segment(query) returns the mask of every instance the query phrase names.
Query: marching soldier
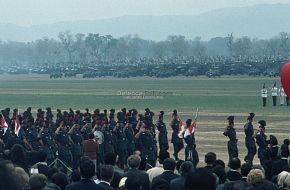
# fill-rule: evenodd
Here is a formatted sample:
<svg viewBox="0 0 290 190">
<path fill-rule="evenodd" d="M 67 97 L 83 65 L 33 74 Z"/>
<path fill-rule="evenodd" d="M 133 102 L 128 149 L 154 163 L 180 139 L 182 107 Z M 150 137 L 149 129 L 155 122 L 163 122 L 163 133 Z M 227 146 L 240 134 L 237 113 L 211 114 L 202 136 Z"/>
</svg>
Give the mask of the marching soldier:
<svg viewBox="0 0 290 190">
<path fill-rule="evenodd" d="M 70 129 L 68 133 L 70 136 L 72 143 L 71 147 L 72 159 L 72 163 L 73 169 L 77 169 L 78 166 L 80 161 L 80 157 L 83 155 L 82 144 L 83 140 L 82 135 L 80 130 L 80 126 L 78 124 L 74 124 L 71 129 Z"/>
<path fill-rule="evenodd" d="M 138 141 L 139 147 L 140 145 L 141 157 L 145 159 L 147 163 L 154 167 L 155 163 L 156 163 L 157 157 L 154 145 L 155 144 L 153 136 L 150 130 L 146 125 L 144 122 L 143 124 L 136 135 L 135 136 L 135 137 Z"/>
<path fill-rule="evenodd" d="M 238 152 L 237 143 L 236 132 L 234 126 L 234 116 L 230 116 L 226 119 L 228 120 L 228 125 L 225 130 L 223 134 L 229 138 L 228 145 L 229 162 L 233 158 L 238 157 Z"/>
<path fill-rule="evenodd" d="M 124 131 L 126 136 L 127 142 L 127 154 L 128 156 L 133 154 L 133 153 L 135 149 L 135 140 L 134 135 L 135 135 L 133 127 L 132 129 L 132 124 L 130 123 L 126 123 L 125 127 L 125 131 Z"/>
<path fill-rule="evenodd" d="M 51 134 L 49 129 L 47 125 L 44 125 L 41 129 L 38 134 L 38 137 L 40 140 L 42 152 L 43 150 L 46 153 L 47 157 L 47 163 L 49 164 L 53 162 L 55 158 L 54 148 L 55 144 L 53 137 Z"/>
<path fill-rule="evenodd" d="M 258 157 L 260 160 L 260 164 L 264 167 L 266 168 L 267 162 L 268 162 L 270 158 L 268 146 L 267 136 L 265 135 L 265 131 L 266 121 L 264 120 L 260 120 L 258 123 L 260 124 L 258 130 L 257 134 L 256 135 L 256 142 L 259 147 L 258 150 Z"/>
<path fill-rule="evenodd" d="M 249 115 L 247 119 L 247 123 L 244 126 L 244 131 L 246 136 L 245 139 L 245 144 L 248 151 L 248 152 L 244 159 L 246 162 L 252 165 L 254 157 L 257 151 L 256 145 L 254 137 L 254 130 L 252 122 L 255 115 L 254 113 L 249 113 Z"/>
<path fill-rule="evenodd" d="M 181 121 L 178 116 L 177 111 L 178 110 L 174 110 L 172 116 L 171 126 L 172 130 L 173 130 L 172 135 L 171 143 L 173 143 L 174 153 L 173 153 L 175 160 L 179 160 L 178 155 L 178 154 L 183 147 L 184 149 L 183 139 L 179 137 L 179 125 L 182 124 Z"/>
<path fill-rule="evenodd" d="M 61 121 L 59 126 L 55 132 L 56 134 L 56 140 L 58 144 L 58 153 L 59 159 L 70 166 L 71 166 L 71 155 L 70 146 L 72 143 L 71 139 L 70 139 L 67 131 L 67 127 L 65 125 L 63 121 Z"/>
<path fill-rule="evenodd" d="M 105 156 L 105 154 L 110 152 L 115 153 L 115 148 L 114 150 L 115 145 L 115 141 L 113 133 L 113 130 L 110 125 L 111 124 L 103 126 L 102 130 L 104 138 L 103 142 L 104 154 Z"/>
<path fill-rule="evenodd" d="M 167 134 L 166 124 L 163 121 L 163 119 L 164 111 L 160 111 L 158 117 L 159 115 L 158 123 L 157 121 L 156 126 L 159 132 L 158 139 L 160 152 L 167 152 L 167 151 L 169 148 Z"/>
<path fill-rule="evenodd" d="M 118 121 L 113 131 L 116 137 L 116 152 L 119 157 L 118 163 L 120 168 L 123 169 L 124 169 L 127 153 L 127 141 L 126 136 L 124 130 L 123 117 L 121 117 Z M 120 112 L 117 114 L 120 115 Z"/>
</svg>

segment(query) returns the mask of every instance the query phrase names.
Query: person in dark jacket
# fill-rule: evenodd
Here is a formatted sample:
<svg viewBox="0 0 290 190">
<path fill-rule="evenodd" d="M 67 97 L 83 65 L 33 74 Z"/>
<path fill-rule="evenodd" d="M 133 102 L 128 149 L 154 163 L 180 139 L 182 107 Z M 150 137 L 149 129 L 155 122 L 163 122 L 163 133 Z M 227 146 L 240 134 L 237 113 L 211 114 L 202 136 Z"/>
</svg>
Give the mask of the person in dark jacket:
<svg viewBox="0 0 290 190">
<path fill-rule="evenodd" d="M 256 143 L 255 144 L 254 134 L 254 130 L 252 122 L 255 115 L 254 113 L 249 113 L 249 115 L 247 119 L 247 123 L 244 126 L 244 132 L 246 136 L 245 139 L 245 144 L 248 151 L 247 154 L 244 159 L 247 162 L 252 165 L 254 157 L 257 152 Z"/>
<path fill-rule="evenodd" d="M 234 126 L 234 116 L 230 116 L 226 119 L 228 120 L 228 125 L 225 130 L 223 134 L 229 138 L 228 145 L 228 147 L 229 161 L 236 157 L 238 157 L 238 153 L 237 142 L 236 132 Z"/>
<path fill-rule="evenodd" d="M 180 176 L 174 173 L 174 172 L 176 165 L 175 160 L 171 158 L 168 158 L 164 160 L 163 165 L 164 171 L 163 173 L 159 175 L 154 178 L 153 177 L 152 184 L 153 184 L 155 180 L 161 179 L 165 179 L 170 185 L 171 180 L 175 179 Z"/>
</svg>

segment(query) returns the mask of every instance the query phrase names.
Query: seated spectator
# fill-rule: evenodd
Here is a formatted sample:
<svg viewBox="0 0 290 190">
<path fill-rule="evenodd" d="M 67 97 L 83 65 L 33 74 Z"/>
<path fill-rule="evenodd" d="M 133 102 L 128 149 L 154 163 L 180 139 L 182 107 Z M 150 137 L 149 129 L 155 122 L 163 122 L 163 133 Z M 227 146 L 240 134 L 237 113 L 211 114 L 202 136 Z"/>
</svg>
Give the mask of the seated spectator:
<svg viewBox="0 0 290 190">
<path fill-rule="evenodd" d="M 19 182 L 24 189 L 29 189 L 29 177 L 27 173 L 25 172 L 23 168 L 19 167 L 15 167 L 15 173 L 18 178 Z"/>
<path fill-rule="evenodd" d="M 157 161 L 156 166 L 148 170 L 147 171 L 148 176 L 149 174 L 149 179 L 151 183 L 152 181 L 152 179 L 157 176 L 163 173 L 164 172 L 163 165 L 164 160 L 170 157 L 169 153 L 166 151 L 160 151 L 159 154 L 158 159 L 158 163 Z"/>
<path fill-rule="evenodd" d="M 34 165 L 33 165 L 31 169 L 31 173 L 34 173 L 33 171 L 37 171 L 35 173 L 39 173 L 43 174 L 47 176 L 48 174 L 49 168 L 47 162 L 47 154 L 43 151 L 39 151 L 37 155 L 38 161 L 39 162 Z"/>
<path fill-rule="evenodd" d="M 92 179 L 95 174 L 95 165 L 93 161 L 88 157 L 85 156 L 81 158 L 80 163 L 80 172 L 83 179 L 80 181 L 66 186 L 65 190 L 104 190 L 104 188 L 96 184 Z"/>
<path fill-rule="evenodd" d="M 56 184 L 59 188 L 60 187 L 61 190 L 64 190 L 65 188 L 69 183 L 67 175 L 62 172 L 57 172 L 59 173 L 55 173 L 52 177 L 51 179 L 52 183 Z"/>
<path fill-rule="evenodd" d="M 189 173 L 194 171 L 194 167 L 192 163 L 193 162 L 188 161 L 184 161 L 186 162 L 183 162 L 180 168 L 179 173 L 182 175 L 178 177 L 172 180 L 171 179 L 170 186 L 170 190 L 184 190 L 184 186 L 185 180 L 186 178 Z"/>
<path fill-rule="evenodd" d="M 104 155 L 104 164 L 113 166 L 114 171 L 113 180 L 111 182 L 111 186 L 116 189 L 117 188 L 118 188 L 120 180 L 121 180 L 122 176 L 122 174 L 124 174 L 123 170 L 122 170 L 116 166 L 116 154 L 112 152 L 109 152 Z"/>
<path fill-rule="evenodd" d="M 144 171 L 138 170 L 141 160 L 140 156 L 136 155 L 132 155 L 128 157 L 127 162 L 129 169 L 126 173 L 124 173 L 123 177 L 131 178 L 132 177 L 138 177 L 141 181 L 142 190 L 146 190 L 150 188 L 150 183 L 148 174 Z M 126 181 L 127 183 L 127 180 Z"/>
<path fill-rule="evenodd" d="M 221 167 L 225 168 L 225 162 L 222 160 L 219 159 L 217 160 L 213 163 L 213 167 L 217 166 L 218 165 L 223 166 Z"/>
<path fill-rule="evenodd" d="M 74 170 L 70 175 L 70 179 L 71 183 L 75 183 L 80 181 L 81 180 L 81 176 L 79 170 Z"/>
<path fill-rule="evenodd" d="M 28 164 L 27 164 L 25 152 L 23 146 L 19 144 L 16 144 L 12 146 L 11 153 L 11 162 L 16 166 L 18 166 L 24 169 L 27 174 L 29 174 Z"/>
<path fill-rule="evenodd" d="M 33 174 L 30 178 L 29 180 L 30 190 L 42 190 L 42 188 L 44 188 L 46 186 L 47 178 L 44 174 Z"/>
<path fill-rule="evenodd" d="M 128 190 L 145 190 L 142 185 L 142 181 L 139 176 L 128 176 L 130 177 L 124 178 L 125 180 L 125 189 Z M 122 187 L 122 184 L 120 184 L 120 187 Z"/>
<path fill-rule="evenodd" d="M 225 170 L 221 165 L 216 165 L 218 166 L 215 166 L 212 170 L 213 173 L 217 175 L 218 179 L 218 186 L 219 188 L 223 187 L 224 182 L 225 183 L 227 178 Z"/>
<path fill-rule="evenodd" d="M 176 165 L 176 164 L 175 160 L 171 158 L 168 158 L 164 160 L 163 165 L 164 172 L 163 173 L 159 175 L 154 178 L 153 178 L 152 182 L 153 184 L 155 180 L 161 179 L 165 179 L 168 183 L 169 185 L 171 181 L 172 180 L 180 176 L 174 173 Z"/>
<path fill-rule="evenodd" d="M 213 167 L 213 165 L 216 160 L 216 154 L 213 152 L 208 152 L 205 156 L 205 160 L 204 160 L 206 164 L 206 166 L 204 168 L 211 170 Z"/>
<path fill-rule="evenodd" d="M 289 167 L 288 164 L 289 150 L 285 150 L 281 152 L 281 158 L 276 160 L 276 161 L 273 162 L 272 167 L 272 174 L 273 176 L 277 175 L 283 171 L 288 171 Z"/>
<path fill-rule="evenodd" d="M 186 178 L 184 188 L 185 186 L 185 190 L 216 190 L 216 180 L 215 176 L 211 173 L 211 171 L 205 168 L 199 168 L 194 171 L 195 172 L 190 172 L 187 176 Z"/>
<path fill-rule="evenodd" d="M 111 182 L 113 179 L 114 174 L 114 170 L 113 166 L 109 165 L 102 165 L 100 168 L 100 180 L 101 178 L 99 185 L 103 187 L 105 187 L 103 188 L 109 190 L 113 190 L 115 189 L 111 186 Z"/>
<path fill-rule="evenodd" d="M 249 163 L 244 163 L 243 165 L 242 163 L 241 170 L 242 180 L 246 182 L 247 182 L 247 178 L 248 174 L 252 168 L 252 165 Z"/>
<path fill-rule="evenodd" d="M 242 175 L 240 173 L 241 162 L 239 158 L 234 158 L 230 160 L 229 165 L 230 170 L 227 173 L 227 179 L 230 181 L 237 181 L 242 179 Z"/>
<path fill-rule="evenodd" d="M 276 185 L 269 181 L 265 179 L 265 173 L 260 169 L 252 169 L 249 173 L 247 177 L 247 182 L 250 186 L 250 188 L 254 188 L 256 190 L 278 190 L 278 187 Z"/>
<path fill-rule="evenodd" d="M 8 161 L 1 161 L 0 164 L 0 189 L 3 190 L 22 190 L 22 188 L 20 180 L 16 177 L 14 176 L 17 176 L 15 172 L 15 169 L 12 163 Z"/>
<path fill-rule="evenodd" d="M 281 190 L 289 190 L 290 188 L 290 173 L 285 171 L 283 171 L 278 175 L 277 180 L 277 184 L 280 189 Z"/>
<path fill-rule="evenodd" d="M 170 189 L 170 185 L 167 180 L 160 178 L 153 180 L 150 190 L 168 190 Z"/>
</svg>

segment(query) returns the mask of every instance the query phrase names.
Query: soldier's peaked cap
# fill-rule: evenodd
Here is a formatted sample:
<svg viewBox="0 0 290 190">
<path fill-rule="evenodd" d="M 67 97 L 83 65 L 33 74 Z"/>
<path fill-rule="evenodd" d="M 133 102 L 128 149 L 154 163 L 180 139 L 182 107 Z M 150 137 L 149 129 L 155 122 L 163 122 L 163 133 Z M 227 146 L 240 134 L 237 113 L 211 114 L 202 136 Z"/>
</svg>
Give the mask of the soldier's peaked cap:
<svg viewBox="0 0 290 190">
<path fill-rule="evenodd" d="M 258 123 L 263 127 L 267 126 L 266 125 L 266 121 L 264 120 L 260 120 Z"/>
<path fill-rule="evenodd" d="M 186 122 L 187 125 L 190 125 L 192 123 L 192 119 L 187 119 Z"/>
</svg>

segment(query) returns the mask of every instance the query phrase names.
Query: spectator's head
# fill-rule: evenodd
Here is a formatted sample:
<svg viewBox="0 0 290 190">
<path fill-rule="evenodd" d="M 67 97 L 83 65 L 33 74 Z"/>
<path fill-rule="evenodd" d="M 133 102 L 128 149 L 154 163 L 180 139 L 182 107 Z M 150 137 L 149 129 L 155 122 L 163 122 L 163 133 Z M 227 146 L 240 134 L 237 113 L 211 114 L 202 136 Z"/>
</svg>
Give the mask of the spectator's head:
<svg viewBox="0 0 290 190">
<path fill-rule="evenodd" d="M 38 157 L 38 161 L 41 162 L 46 162 L 47 160 L 47 156 L 46 152 L 43 151 L 39 151 L 37 157 Z"/>
<path fill-rule="evenodd" d="M 25 162 L 26 158 L 25 153 L 23 146 L 19 144 L 16 144 L 12 146 L 11 153 L 11 159 L 12 163 L 17 164 Z"/>
<path fill-rule="evenodd" d="M 132 155 L 128 157 L 127 162 L 128 166 L 133 169 L 137 169 L 139 167 L 141 160 L 140 156 L 136 155 Z"/>
<path fill-rule="evenodd" d="M 219 159 L 215 161 L 213 165 L 213 167 L 220 165 L 221 166 L 224 168 L 225 168 L 225 162 L 222 160 Z"/>
<path fill-rule="evenodd" d="M 51 167 L 48 171 L 48 176 L 47 174 L 48 180 L 51 180 L 52 176 L 60 171 L 56 168 L 54 166 L 52 169 Z"/>
<path fill-rule="evenodd" d="M 215 190 L 216 188 L 216 179 L 214 175 L 207 169 L 203 168 L 199 168 L 194 171 L 195 172 L 190 172 L 186 177 L 184 186 L 186 190 L 192 190 L 190 189 L 199 190 Z"/>
<path fill-rule="evenodd" d="M 248 163 L 244 163 L 243 165 L 242 163 L 241 170 L 241 174 L 243 177 L 247 177 L 247 176 L 252 168 L 252 165 Z"/>
<path fill-rule="evenodd" d="M 151 189 L 149 190 L 166 190 L 170 189 L 170 185 L 167 180 L 161 178 L 157 178 L 157 179 L 153 181 L 151 185 Z"/>
<path fill-rule="evenodd" d="M 205 156 L 205 163 L 208 165 L 213 165 L 216 160 L 216 154 L 213 152 L 208 152 Z"/>
<path fill-rule="evenodd" d="M 79 170 L 75 170 L 71 173 L 70 178 L 71 182 L 77 182 L 81 180 L 81 176 Z"/>
<path fill-rule="evenodd" d="M 236 170 L 240 168 L 241 166 L 241 162 L 239 158 L 235 157 L 236 158 L 232 158 L 229 163 L 228 165 L 231 169 Z"/>
<path fill-rule="evenodd" d="M 95 165 L 91 159 L 89 157 L 85 156 L 81 158 L 80 163 L 80 172 L 82 177 L 85 178 L 92 178 L 95 174 Z"/>
<path fill-rule="evenodd" d="M 224 184 L 225 183 L 227 178 L 225 170 L 221 165 L 219 165 L 215 166 L 212 170 L 212 172 L 216 174 L 219 180 L 219 182 L 217 183 L 222 184 Z"/>
<path fill-rule="evenodd" d="M 41 190 L 42 188 L 46 186 L 47 178 L 44 174 L 33 174 L 30 178 L 29 180 L 30 190 Z"/>
<path fill-rule="evenodd" d="M 104 157 L 104 163 L 107 165 L 113 165 L 114 166 L 116 162 L 116 154 L 112 152 L 109 152 L 105 154 Z"/>
<path fill-rule="evenodd" d="M 188 173 L 194 171 L 194 167 L 192 163 L 193 162 L 187 161 L 186 161 L 182 163 L 180 167 L 179 172 L 182 176 L 187 176 Z"/>
<path fill-rule="evenodd" d="M 176 169 L 179 173 L 180 170 L 180 166 L 181 168 L 182 163 L 184 163 L 184 160 L 178 160 L 176 163 Z"/>
<path fill-rule="evenodd" d="M 18 178 L 19 182 L 21 185 L 21 186 L 25 187 L 24 186 L 28 185 L 29 181 L 29 177 L 27 173 L 25 172 L 23 168 L 19 167 L 15 167 L 15 173 Z"/>
<path fill-rule="evenodd" d="M 171 158 L 168 158 L 164 160 L 163 165 L 163 169 L 166 170 L 174 171 L 176 166 L 176 164 L 175 160 Z"/>
<path fill-rule="evenodd" d="M 139 165 L 138 169 L 141 170 L 145 171 L 147 168 L 147 166 L 151 167 L 153 167 L 146 164 L 148 164 L 146 158 L 142 157 L 141 156 L 141 161 Z"/>
<path fill-rule="evenodd" d="M 276 137 L 274 135 L 270 135 L 270 145 L 274 146 L 272 145 L 278 145 L 278 141 Z"/>
<path fill-rule="evenodd" d="M 114 169 L 112 165 L 102 165 L 100 169 L 100 176 L 101 180 L 103 180 L 110 183 L 113 179 L 114 175 Z"/>
<path fill-rule="evenodd" d="M 57 173 L 52 176 L 52 181 L 51 179 L 52 183 L 53 183 L 60 187 L 62 189 L 60 190 L 64 190 L 65 188 L 69 183 L 67 176 L 67 175 L 61 172 L 59 172 Z"/>
<path fill-rule="evenodd" d="M 264 172 L 260 169 L 252 169 L 249 173 L 247 177 L 247 181 L 249 184 L 253 184 L 263 181 L 264 177 L 265 179 L 265 175 Z"/>
<path fill-rule="evenodd" d="M 285 171 L 283 171 L 278 175 L 277 179 L 277 183 L 280 188 L 286 189 L 290 189 L 290 173 Z"/>
<path fill-rule="evenodd" d="M 4 161 L 0 162 L 0 189 L 10 190 L 21 190 L 22 188 L 21 183 L 17 177 L 14 176 L 16 176 L 15 171 L 15 169 L 12 163 L 8 161 Z"/>
<path fill-rule="evenodd" d="M 158 156 L 159 160 L 159 163 L 162 164 L 163 164 L 163 162 L 165 159 L 170 157 L 169 152 L 167 151 L 160 151 Z"/>
</svg>

